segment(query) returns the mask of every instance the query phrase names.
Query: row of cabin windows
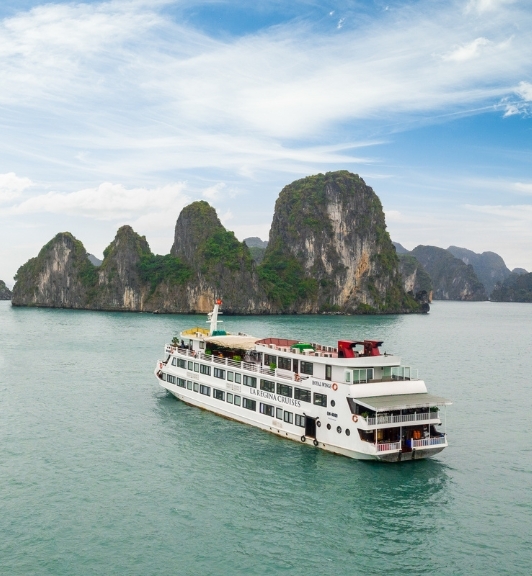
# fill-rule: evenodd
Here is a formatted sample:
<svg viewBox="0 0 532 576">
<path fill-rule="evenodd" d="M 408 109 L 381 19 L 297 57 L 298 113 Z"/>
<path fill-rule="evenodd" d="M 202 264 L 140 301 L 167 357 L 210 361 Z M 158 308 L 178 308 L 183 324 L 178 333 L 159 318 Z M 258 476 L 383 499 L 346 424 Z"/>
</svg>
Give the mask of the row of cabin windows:
<svg viewBox="0 0 532 576">
<path fill-rule="evenodd" d="M 289 371 L 299 372 L 303 374 L 309 375 L 313 375 L 313 363 L 307 361 L 289 358 L 267 354 L 264 354 L 264 365 L 274 365 L 278 368 Z M 297 367 L 299 361 L 299 371 Z"/>
<path fill-rule="evenodd" d="M 293 366 L 291 358 L 286 358 L 265 354 L 264 357 L 264 363 L 268 365 L 274 364 L 279 368 L 287 370 L 292 370 L 292 366 L 294 371 L 298 372 L 297 366 L 298 360 L 294 360 Z M 187 361 L 183 359 L 174 357 L 171 365 L 197 372 L 201 371 L 200 365 L 205 369 L 209 370 L 209 372 L 200 372 L 206 374 L 210 373 L 210 366 L 204 366 L 192 361 Z M 299 372 L 308 375 L 313 375 L 313 363 L 301 360 L 299 363 Z M 325 380 L 332 380 L 332 367 L 329 365 L 325 365 Z M 223 373 L 226 371 L 219 369 L 215 369 L 215 372 Z M 233 373 L 229 371 L 227 379 L 229 380 L 229 374 Z M 224 375 L 218 377 L 224 380 Z"/>
<path fill-rule="evenodd" d="M 293 387 L 286 384 L 273 382 L 268 380 L 260 379 L 260 389 L 272 393 L 276 393 L 285 397 L 294 398 L 301 401 L 311 403 L 311 398 L 312 394 L 310 390 L 303 389 L 296 387 L 292 390 Z M 327 407 L 327 395 L 318 393 L 313 393 L 313 404 L 318 406 Z M 185 387 L 185 380 L 178 378 L 169 374 L 163 374 L 163 379 L 173 384 L 177 384 L 178 386 Z M 244 385 L 256 388 L 256 378 L 244 375 L 243 380 Z M 240 374 L 234 373 L 234 377 L 238 376 L 238 380 L 235 378 L 236 382 L 240 383 Z M 220 369 L 214 368 L 214 377 L 221 378 L 215 372 Z M 200 365 L 205 368 L 211 368 L 208 366 Z M 208 374 L 206 371 L 201 373 Z M 222 369 L 220 372 L 224 372 Z"/>
<path fill-rule="evenodd" d="M 244 408 L 252 411 L 256 411 L 256 401 L 245 397 L 243 398 L 237 395 L 214 388 L 212 390 L 212 397 L 218 400 L 227 402 Z M 188 381 L 163 372 L 163 380 L 194 391 L 207 396 L 211 396 L 211 387 L 200 384 L 196 382 Z M 260 413 L 269 416 L 276 418 L 290 424 L 294 424 L 294 414 L 281 408 L 276 407 L 261 402 L 259 408 Z M 295 414 L 295 421 L 296 426 L 305 427 L 305 416 Z"/>
</svg>

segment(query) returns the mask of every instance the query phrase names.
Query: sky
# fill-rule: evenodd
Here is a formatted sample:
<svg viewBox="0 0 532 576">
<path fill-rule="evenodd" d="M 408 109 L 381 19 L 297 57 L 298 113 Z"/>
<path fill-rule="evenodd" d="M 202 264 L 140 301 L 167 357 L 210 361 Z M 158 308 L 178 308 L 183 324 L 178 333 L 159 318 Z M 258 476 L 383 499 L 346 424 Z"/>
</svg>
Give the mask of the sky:
<svg viewBox="0 0 532 576">
<path fill-rule="evenodd" d="M 169 253 L 175 222 L 183 206 L 202 198 L 215 206 L 224 225 L 242 239 L 252 235 L 267 239 L 277 196 L 286 184 L 308 175 L 343 169 L 359 174 L 381 198 L 391 238 L 411 249 L 419 244 L 464 246 L 477 252 L 497 251 L 510 267 L 532 268 L 532 7 L 527 0 L 309 0 L 213 1 L 127 0 L 77 2 L 24 0 L 1 0 L 0 11 L 0 278 L 11 287 L 16 270 L 58 232 L 69 231 L 85 244 L 86 249 L 100 258 L 120 226 L 127 224 L 146 237 L 154 253 Z"/>
</svg>

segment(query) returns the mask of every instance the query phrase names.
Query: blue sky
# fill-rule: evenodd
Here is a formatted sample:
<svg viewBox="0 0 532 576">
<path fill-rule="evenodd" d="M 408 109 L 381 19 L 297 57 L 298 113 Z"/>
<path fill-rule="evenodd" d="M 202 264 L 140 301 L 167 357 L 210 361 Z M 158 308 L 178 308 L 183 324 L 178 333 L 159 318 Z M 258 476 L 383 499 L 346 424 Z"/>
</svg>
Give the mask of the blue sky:
<svg viewBox="0 0 532 576">
<path fill-rule="evenodd" d="M 16 269 L 59 231 L 69 230 L 99 257 L 120 225 L 127 223 L 146 236 L 155 253 L 169 252 L 176 218 L 184 205 L 199 198 L 212 202 L 225 225 L 241 238 L 254 235 L 267 238 L 275 201 L 282 187 L 299 177 L 344 168 L 360 174 L 381 198 L 392 238 L 413 249 L 417 244 L 454 245 L 499 252 L 510 267 L 532 268 L 532 41 L 532 9 L 528 2 L 515 0 L 331 1 L 200 2 L 155 0 L 52 2 L 2 0 L 0 7 L 0 254 L 0 278 L 11 284 Z"/>
</svg>

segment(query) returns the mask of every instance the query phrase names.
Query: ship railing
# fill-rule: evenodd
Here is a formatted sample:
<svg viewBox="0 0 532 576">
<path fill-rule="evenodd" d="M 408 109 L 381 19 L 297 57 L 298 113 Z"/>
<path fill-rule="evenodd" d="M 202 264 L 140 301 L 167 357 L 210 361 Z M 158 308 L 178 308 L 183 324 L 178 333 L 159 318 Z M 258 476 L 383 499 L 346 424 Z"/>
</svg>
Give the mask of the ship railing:
<svg viewBox="0 0 532 576">
<path fill-rule="evenodd" d="M 445 435 L 440 437 L 435 437 L 427 438 L 416 440 L 411 440 L 412 444 L 412 448 L 417 448 L 438 445 L 446 444 L 446 439 Z"/>
<path fill-rule="evenodd" d="M 257 365 L 253 363 L 245 362 L 246 361 L 242 362 L 242 368 L 245 370 L 257 372 Z"/>
<path fill-rule="evenodd" d="M 237 368 L 241 368 L 241 361 L 236 361 L 231 359 L 227 359 L 227 365 L 233 367 Z"/>
<path fill-rule="evenodd" d="M 262 367 L 261 365 L 260 369 L 260 373 L 276 377 L 276 370 L 271 370 L 273 369 Z"/>
<path fill-rule="evenodd" d="M 386 442 L 384 443 L 378 443 L 377 446 L 377 450 L 378 452 L 387 451 L 396 451 L 401 450 L 401 442 Z"/>
<path fill-rule="evenodd" d="M 432 420 L 439 420 L 439 411 L 429 411 L 427 412 L 423 412 L 411 414 L 399 415 L 380 415 L 376 417 L 370 417 L 366 418 L 367 424 L 370 426 L 385 424 L 393 424 L 407 422 L 414 422 Z"/>
<path fill-rule="evenodd" d="M 213 362 L 215 363 L 222 364 L 226 365 L 227 364 L 226 360 L 227 360 L 226 358 L 213 356 Z"/>
</svg>

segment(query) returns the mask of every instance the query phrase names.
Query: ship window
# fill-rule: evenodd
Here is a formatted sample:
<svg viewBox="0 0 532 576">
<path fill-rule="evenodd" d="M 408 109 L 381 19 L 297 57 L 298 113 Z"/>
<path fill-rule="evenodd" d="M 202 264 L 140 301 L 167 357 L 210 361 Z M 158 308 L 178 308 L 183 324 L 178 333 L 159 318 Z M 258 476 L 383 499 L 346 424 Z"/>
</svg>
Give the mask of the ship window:
<svg viewBox="0 0 532 576">
<path fill-rule="evenodd" d="M 244 385 L 247 386 L 251 387 L 256 388 L 257 384 L 257 380 L 256 377 L 255 377 L 244 375 L 243 382 Z"/>
<path fill-rule="evenodd" d="M 194 392 L 198 392 L 199 390 L 199 383 L 195 382 L 193 384 L 193 388 Z"/>
<path fill-rule="evenodd" d="M 186 361 L 183 359 L 178 359 L 178 366 L 181 368 L 186 368 Z"/>
<path fill-rule="evenodd" d="M 213 389 L 213 396 L 214 398 L 219 400 L 224 401 L 225 397 L 225 393 L 222 391 L 217 389 Z"/>
<path fill-rule="evenodd" d="M 200 349 L 204 349 L 205 347 L 205 343 L 204 341 L 200 341 L 199 343 L 199 347 Z"/>
<path fill-rule="evenodd" d="M 331 407 L 335 407 L 335 401 L 333 400 L 331 400 Z"/>
<path fill-rule="evenodd" d="M 210 377 L 211 371 L 211 367 L 206 365 L 201 364 L 200 367 L 200 371 L 202 374 L 209 375 Z"/>
<path fill-rule="evenodd" d="M 235 372 L 235 381 L 234 379 L 235 383 L 236 383 L 240 384 L 241 382 L 241 374 Z"/>
<path fill-rule="evenodd" d="M 177 359 L 175 358 L 173 358 L 171 363 L 172 363 L 173 366 L 176 366 L 177 364 Z"/>
<path fill-rule="evenodd" d="M 239 406 L 241 405 L 241 397 L 236 395 L 234 397 L 234 405 Z"/>
<path fill-rule="evenodd" d="M 274 415 L 274 407 L 266 404 L 260 403 L 260 413 L 269 416 L 273 417 Z"/>
<path fill-rule="evenodd" d="M 218 368 L 214 368 L 214 377 L 217 378 L 221 379 L 225 379 L 225 370 L 220 369 Z"/>
<path fill-rule="evenodd" d="M 186 380 L 179 378 L 177 380 L 177 385 L 183 388 L 187 387 L 186 386 Z"/>
<path fill-rule="evenodd" d="M 245 397 L 244 396 L 242 406 L 247 409 L 249 410 L 256 411 L 256 401 Z"/>
<path fill-rule="evenodd" d="M 327 407 L 327 396 L 323 394 L 315 393 L 314 394 L 314 404 L 320 406 Z"/>
<path fill-rule="evenodd" d="M 291 360 L 290 358 L 282 357 L 278 357 L 278 368 L 290 371 L 291 369 Z"/>
<path fill-rule="evenodd" d="M 227 402 L 232 404 L 233 402 L 233 394 L 229 393 L 227 393 Z"/>
<path fill-rule="evenodd" d="M 284 422 L 286 422 L 292 424 L 293 422 L 293 413 L 285 411 L 284 414 Z"/>
<path fill-rule="evenodd" d="M 325 379 L 329 381 L 332 380 L 332 366 L 330 365 L 326 365 L 325 368 Z"/>
<path fill-rule="evenodd" d="M 313 363 L 304 361 L 300 361 L 300 370 L 302 374 L 313 375 Z"/>
<path fill-rule="evenodd" d="M 339 425 L 337 428 L 337 433 L 341 434 L 342 430 L 342 429 Z"/>
<path fill-rule="evenodd" d="M 195 372 L 199 372 L 199 363 L 194 363 L 194 370 Z"/>
<path fill-rule="evenodd" d="M 350 383 L 350 373 L 351 375 L 350 371 L 346 371 L 345 374 L 345 381 L 346 383 Z"/>
<path fill-rule="evenodd" d="M 283 410 L 280 408 L 276 408 L 276 418 L 280 420 L 284 419 L 283 418 Z"/>
<path fill-rule="evenodd" d="M 351 430 L 347 429 L 345 431 L 346 436 L 350 436 L 350 431 Z"/>
<path fill-rule="evenodd" d="M 192 387 L 193 385 L 191 381 L 187 381 L 187 388 L 188 390 L 192 390 Z"/>
<path fill-rule="evenodd" d="M 327 429 L 330 430 L 331 430 L 331 425 L 329 422 L 327 425 Z"/>
<path fill-rule="evenodd" d="M 200 385 L 200 394 L 210 396 L 210 387 L 204 385 Z"/>
<path fill-rule="evenodd" d="M 296 414 L 295 417 L 295 422 L 296 426 L 303 427 L 304 429 L 305 425 L 305 416 L 300 415 Z"/>
<path fill-rule="evenodd" d="M 277 357 L 272 355 L 266 354 L 264 354 L 264 364 L 269 366 L 269 365 L 273 364 L 277 365 Z"/>
<path fill-rule="evenodd" d="M 311 402 L 311 394 L 310 390 L 301 389 L 296 387 L 294 390 L 294 398 L 305 402 Z"/>
<path fill-rule="evenodd" d="M 269 392 L 275 393 L 275 383 L 271 381 L 261 379 L 260 382 L 260 389 Z"/>
<path fill-rule="evenodd" d="M 166 381 L 166 373 L 162 373 L 162 380 L 165 381 Z"/>
<path fill-rule="evenodd" d="M 279 394 L 286 397 L 292 397 L 292 387 L 288 385 L 279 383 L 277 383 L 277 394 Z"/>
<path fill-rule="evenodd" d="M 231 382 L 233 382 L 234 378 L 234 373 L 229 371 L 227 373 L 227 380 Z"/>
<path fill-rule="evenodd" d="M 193 363 L 192 361 L 188 361 L 187 369 L 189 370 L 193 370 Z"/>
</svg>

